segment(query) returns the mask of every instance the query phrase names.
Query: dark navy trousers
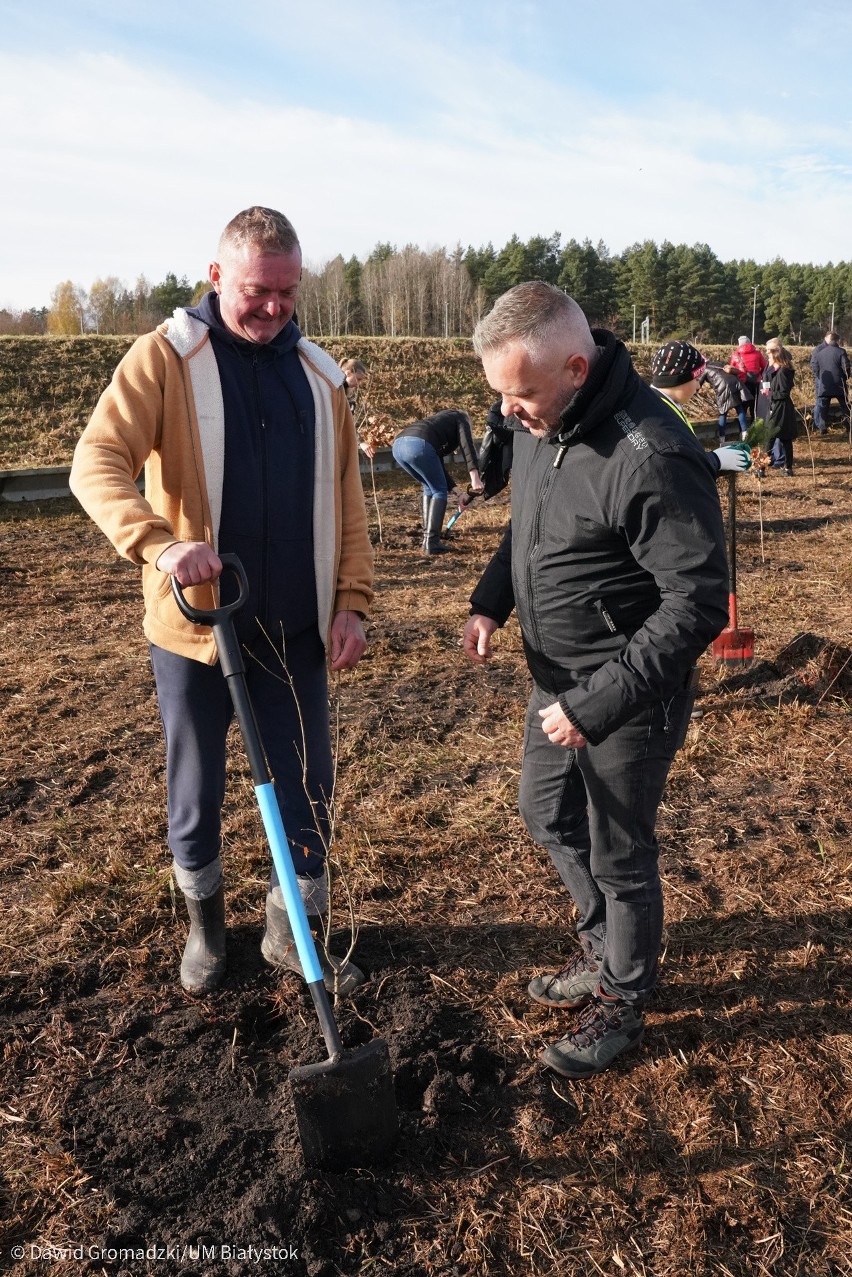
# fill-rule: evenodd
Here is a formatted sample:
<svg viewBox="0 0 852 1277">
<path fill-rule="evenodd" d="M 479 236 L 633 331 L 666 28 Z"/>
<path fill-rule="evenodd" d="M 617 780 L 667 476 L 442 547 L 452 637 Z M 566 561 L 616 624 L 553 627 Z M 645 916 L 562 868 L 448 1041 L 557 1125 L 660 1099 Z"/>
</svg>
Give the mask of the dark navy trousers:
<svg viewBox="0 0 852 1277">
<path fill-rule="evenodd" d="M 325 650 L 315 627 L 274 646 L 266 635 L 259 636 L 243 650 L 247 686 L 270 767 L 297 875 L 316 878 L 323 873 L 329 834 L 329 811 L 333 782 Z M 208 666 L 151 645 L 150 649 L 166 746 L 168 810 L 168 842 L 176 863 L 187 870 L 199 870 L 219 856 L 221 843 L 221 811 L 225 796 L 227 731 L 233 715 L 231 697 L 220 665 Z"/>
</svg>

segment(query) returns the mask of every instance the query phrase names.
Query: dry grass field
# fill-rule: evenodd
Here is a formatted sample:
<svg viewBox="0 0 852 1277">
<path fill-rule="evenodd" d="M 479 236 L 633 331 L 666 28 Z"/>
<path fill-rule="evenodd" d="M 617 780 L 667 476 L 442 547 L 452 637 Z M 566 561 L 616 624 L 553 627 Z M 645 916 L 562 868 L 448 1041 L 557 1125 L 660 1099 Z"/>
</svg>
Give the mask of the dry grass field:
<svg viewBox="0 0 852 1277">
<path fill-rule="evenodd" d="M 120 561 L 72 502 L 0 507 L 0 805 L 3 908 L 0 918 L 0 1218 L 0 1269 L 24 1274 L 234 1274 L 589 1277 L 825 1277 L 852 1272 L 852 1020 L 849 760 L 852 737 L 852 457 L 836 430 L 812 449 L 801 439 L 796 478 L 740 479 L 739 619 L 758 636 L 754 667 L 720 674 L 703 658 L 701 709 L 672 773 L 659 824 L 668 921 L 662 977 L 641 1049 L 585 1085 L 562 1081 L 536 1063 L 542 1045 L 565 1032 L 566 1019 L 526 1000 L 527 980 L 571 951 L 571 909 L 543 855 L 522 831 L 515 805 L 527 679 L 516 626 L 510 622 L 487 669 L 466 666 L 459 645 L 469 594 L 509 512 L 505 499 L 474 505 L 459 522 L 452 552 L 433 562 L 417 555 L 417 492 L 401 475 L 382 478 L 366 491 L 377 551 L 378 593 L 367 658 L 332 689 L 339 761 L 335 804 L 337 901 L 354 892 L 359 959 L 371 979 L 339 1016 L 347 1045 L 381 1034 L 390 1044 L 403 1132 L 389 1165 L 341 1175 L 306 1172 L 297 1146 L 287 1070 L 323 1055 L 309 1000 L 296 978 L 272 975 L 258 955 L 268 858 L 240 741 L 234 736 L 225 817 L 230 975 L 220 992 L 201 1002 L 184 996 L 175 977 L 187 928 L 165 850 L 163 755 L 152 680 L 141 635 L 137 570 Z M 161 1260 L 120 1257 L 152 1246 L 175 1248 Z M 270 1253 L 257 1259 L 233 1255 L 252 1246 Z"/>
<path fill-rule="evenodd" d="M 0 470 L 70 464 L 73 448 L 116 364 L 133 342 L 131 337 L 27 338 L 0 336 Z M 488 408 L 493 399 L 469 340 L 349 337 L 325 339 L 322 344 L 335 360 L 358 356 L 370 368 L 370 381 L 360 416 L 373 418 L 373 426 L 363 432 L 372 435 L 377 445 L 386 446 L 400 427 L 449 406 L 469 412 L 476 434 L 481 433 Z M 812 348 L 802 347 L 793 351 L 796 370 L 795 397 L 800 408 L 806 407 L 813 383 L 806 366 Z M 631 346 L 635 364 L 641 375 L 648 377 L 653 346 Z M 703 391 L 694 418 L 716 418 L 713 395 Z M 725 360 L 730 354 L 730 347 L 703 347 L 707 359 Z"/>
</svg>

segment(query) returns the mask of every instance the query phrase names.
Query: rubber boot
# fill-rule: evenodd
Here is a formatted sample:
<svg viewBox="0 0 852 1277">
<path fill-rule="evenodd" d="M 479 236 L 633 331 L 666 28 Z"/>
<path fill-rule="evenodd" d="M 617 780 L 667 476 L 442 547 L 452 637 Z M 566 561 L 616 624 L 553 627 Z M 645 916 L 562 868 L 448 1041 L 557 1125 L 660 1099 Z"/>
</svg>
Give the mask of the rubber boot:
<svg viewBox="0 0 852 1277">
<path fill-rule="evenodd" d="M 274 967 L 283 967 L 304 977 L 286 907 L 276 901 L 272 891 L 266 896 L 266 925 L 261 945 L 261 952 L 265 961 Z M 323 984 L 328 992 L 348 996 L 364 983 L 366 977 L 354 963 L 345 961 L 326 952 L 324 941 L 325 930 L 323 917 L 308 914 L 308 921 L 316 946 L 323 977 Z"/>
<path fill-rule="evenodd" d="M 214 895 L 200 901 L 185 895 L 185 901 L 191 925 L 180 968 L 181 984 L 187 992 L 196 996 L 203 996 L 218 988 L 224 979 L 226 968 L 226 943 L 224 893 L 224 885 L 220 884 Z"/>
<path fill-rule="evenodd" d="M 441 543 L 441 532 L 447 505 L 447 497 L 433 497 L 430 503 L 428 519 L 424 541 L 423 550 L 424 554 L 433 555 L 448 552 L 449 547 Z"/>
<path fill-rule="evenodd" d="M 431 497 L 428 491 L 424 489 L 422 495 L 422 516 L 423 538 L 424 545 L 428 528 L 429 518 L 429 512 L 431 501 Z"/>
</svg>

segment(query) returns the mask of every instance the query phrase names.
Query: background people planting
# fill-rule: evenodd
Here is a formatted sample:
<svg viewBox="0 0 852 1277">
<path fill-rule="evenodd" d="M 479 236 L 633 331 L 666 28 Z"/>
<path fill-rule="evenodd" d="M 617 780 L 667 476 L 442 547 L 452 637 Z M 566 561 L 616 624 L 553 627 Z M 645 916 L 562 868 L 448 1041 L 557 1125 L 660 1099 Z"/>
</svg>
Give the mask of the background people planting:
<svg viewBox="0 0 852 1277">
<path fill-rule="evenodd" d="M 369 458 L 373 458 L 375 454 L 374 443 L 364 434 L 364 429 L 368 422 L 367 409 L 363 391 L 369 375 L 367 367 L 360 359 L 346 358 L 339 361 L 339 366 L 344 373 L 346 394 L 355 425 L 360 450 Z"/>
<path fill-rule="evenodd" d="M 746 406 L 747 417 L 754 418 L 754 405 L 759 389 L 761 377 L 767 363 L 765 356 L 744 334 L 738 338 L 739 345 L 732 353 L 729 363 L 751 395 L 751 399 Z"/>
<path fill-rule="evenodd" d="M 470 421 L 466 413 L 455 410 L 443 410 L 427 418 L 413 423 L 399 432 L 392 445 L 392 455 L 399 466 L 422 486 L 422 512 L 424 533 L 421 551 L 426 555 L 435 555 L 446 552 L 448 547 L 441 543 L 441 533 L 449 495 L 456 497 L 461 510 L 468 496 L 460 489 L 444 466 L 444 459 L 461 449 L 470 478 L 471 490 L 477 493 L 484 490 L 479 470 L 479 460 L 472 437 Z"/>
<path fill-rule="evenodd" d="M 652 360 L 652 388 L 662 400 L 666 401 L 683 424 L 694 435 L 692 423 L 686 413 L 686 405 L 695 397 L 707 366 L 703 355 L 690 343 L 683 341 L 673 341 L 665 344 L 657 350 Z M 749 446 L 743 442 L 731 445 L 724 444 L 707 455 L 712 465 L 719 471 L 744 471 L 751 466 L 751 454 Z"/>
<path fill-rule="evenodd" d="M 850 361 L 846 351 L 839 342 L 838 333 L 829 330 L 821 344 L 814 349 L 809 364 L 814 377 L 815 402 L 814 411 L 814 425 L 820 435 L 826 435 L 828 427 L 828 414 L 831 402 L 835 400 L 839 403 L 842 416 L 848 424 L 849 415 L 848 382 L 850 371 Z"/>
<path fill-rule="evenodd" d="M 746 414 L 746 404 L 752 402 L 752 397 L 730 365 L 723 365 L 708 361 L 699 379 L 699 387 L 709 383 L 715 396 L 717 411 L 719 415 L 718 426 L 720 443 L 725 445 L 727 418 L 729 413 L 733 412 L 737 418 L 742 439 L 744 440 L 748 431 L 748 422 Z"/>
<path fill-rule="evenodd" d="M 794 441 L 799 432 L 798 413 L 791 398 L 794 381 L 794 374 L 790 352 L 782 345 L 779 339 L 773 339 L 765 345 L 770 364 L 764 374 L 757 412 L 766 421 L 768 429 L 767 451 L 771 452 L 778 441 L 783 451 L 783 463 L 785 474 L 790 478 L 793 474 L 794 452 Z"/>
</svg>

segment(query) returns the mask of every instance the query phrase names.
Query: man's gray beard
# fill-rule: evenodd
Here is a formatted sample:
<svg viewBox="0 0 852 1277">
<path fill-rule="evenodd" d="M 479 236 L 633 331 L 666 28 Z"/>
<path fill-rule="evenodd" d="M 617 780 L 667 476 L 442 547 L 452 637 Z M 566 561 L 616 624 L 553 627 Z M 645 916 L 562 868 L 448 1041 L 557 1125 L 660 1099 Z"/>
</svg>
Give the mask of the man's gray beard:
<svg viewBox="0 0 852 1277">
<path fill-rule="evenodd" d="M 563 428 L 561 421 L 554 425 L 551 425 L 541 422 L 538 427 L 539 431 L 543 429 L 544 433 L 537 433 L 533 436 L 543 441 L 548 441 L 554 438 Z M 534 432 L 528 431 L 532 434 Z"/>
</svg>

